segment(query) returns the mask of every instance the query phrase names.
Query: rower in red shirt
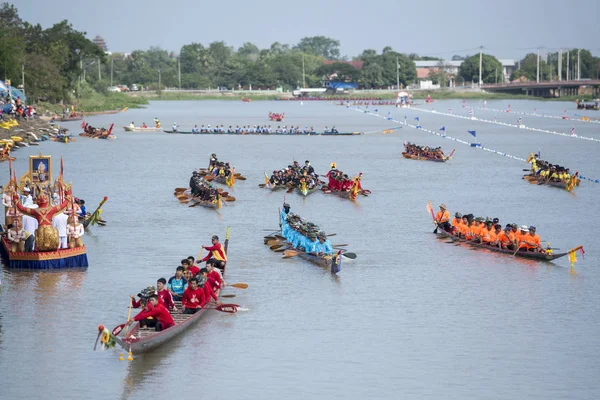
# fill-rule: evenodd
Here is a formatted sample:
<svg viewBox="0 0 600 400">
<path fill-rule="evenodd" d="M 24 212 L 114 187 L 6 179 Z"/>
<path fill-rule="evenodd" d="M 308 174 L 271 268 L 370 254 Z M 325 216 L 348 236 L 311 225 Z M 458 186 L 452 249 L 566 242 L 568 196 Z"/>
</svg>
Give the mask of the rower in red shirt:
<svg viewBox="0 0 600 400">
<path fill-rule="evenodd" d="M 159 305 L 158 296 L 154 294 L 150 298 L 149 303 L 152 304 L 152 309 L 148 311 L 142 311 L 131 320 L 126 323 L 129 325 L 136 321 L 142 321 L 150 317 L 157 320 L 155 327 L 155 330 L 159 332 L 163 330 L 167 329 L 175 325 L 174 321 L 169 312 L 161 303 Z"/>
<path fill-rule="evenodd" d="M 157 291 L 156 293 L 160 300 L 162 298 L 162 303 L 170 310 L 176 310 L 172 295 L 165 287 L 166 283 L 166 278 L 161 278 L 157 280 Z"/>
<path fill-rule="evenodd" d="M 203 305 L 207 302 L 204 290 L 198 286 L 198 279 L 194 277 L 188 281 L 189 286 L 184 292 L 182 299 L 182 305 L 183 313 L 188 314 L 194 314 L 201 309 Z"/>
<path fill-rule="evenodd" d="M 157 293 L 154 286 L 150 286 L 138 293 L 139 300 L 136 300 L 135 296 L 132 293 L 130 296 L 132 304 L 132 308 L 137 308 L 144 307 L 144 301 L 150 310 L 153 306 L 148 302 L 150 296 Z M 163 298 L 159 297 L 158 303 L 164 305 Z"/>
<path fill-rule="evenodd" d="M 201 268 L 201 274 L 202 278 L 200 280 L 201 283 L 200 286 L 204 291 L 206 303 L 210 302 L 211 298 L 215 301 L 217 305 L 221 304 L 218 300 L 218 296 L 221 289 L 213 290 L 216 284 L 215 280 L 207 276 L 208 274 L 206 268 Z"/>
<path fill-rule="evenodd" d="M 203 245 L 201 249 L 205 249 L 209 251 L 208 255 L 202 259 L 202 263 L 212 258 L 218 261 L 228 261 L 224 250 L 222 246 L 219 242 L 218 236 L 214 235 L 211 239 L 213 245 L 207 247 Z"/>
</svg>

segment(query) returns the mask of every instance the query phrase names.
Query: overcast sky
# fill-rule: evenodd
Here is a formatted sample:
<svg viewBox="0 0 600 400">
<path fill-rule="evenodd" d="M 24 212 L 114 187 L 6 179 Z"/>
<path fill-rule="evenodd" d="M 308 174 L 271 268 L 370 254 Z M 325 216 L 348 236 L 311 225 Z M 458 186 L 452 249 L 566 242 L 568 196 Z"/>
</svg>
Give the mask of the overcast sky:
<svg viewBox="0 0 600 400">
<path fill-rule="evenodd" d="M 9 1 L 17 6 L 21 18 L 31 23 L 39 23 L 45 28 L 67 18 L 77 30 L 85 31 L 90 39 L 98 35 L 104 38 L 111 52 L 125 52 L 157 46 L 178 53 L 182 45 L 197 42 L 204 44 L 221 40 L 238 48 L 243 42 L 251 42 L 262 48 L 269 47 L 275 41 L 294 45 L 303 37 L 322 35 L 341 41 L 341 54 L 352 58 L 368 47 L 380 52 L 383 47 L 390 46 L 396 51 L 449 58 L 454 54 L 474 54 L 479 46 L 484 46 L 484 51 L 501 58 L 518 58 L 540 47 L 554 50 L 559 48 L 578 47 L 590 49 L 596 55 L 600 54 L 600 22 L 600 0 L 580 0 L 576 2 L 553 0 L 478 0 L 436 0 L 414 1 L 386 0 L 306 0 L 292 1 L 278 0 L 229 1 L 201 0 L 78 0 L 71 2 L 55 0 L 26 0 L 18 2 Z"/>
</svg>

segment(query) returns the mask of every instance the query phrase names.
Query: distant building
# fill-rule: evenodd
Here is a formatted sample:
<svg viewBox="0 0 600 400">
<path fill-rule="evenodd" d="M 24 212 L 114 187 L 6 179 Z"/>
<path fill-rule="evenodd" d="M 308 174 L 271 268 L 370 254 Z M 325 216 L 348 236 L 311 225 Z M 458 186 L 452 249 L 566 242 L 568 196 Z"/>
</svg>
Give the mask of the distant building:
<svg viewBox="0 0 600 400">
<path fill-rule="evenodd" d="M 430 76 L 429 74 L 432 70 L 437 72 L 442 64 L 450 77 L 457 77 L 459 68 L 462 64 L 463 60 L 436 60 L 432 61 L 414 61 L 417 69 L 417 80 L 429 80 Z M 502 66 L 502 73 L 504 76 L 504 81 L 508 81 L 511 74 L 516 68 L 516 63 L 514 60 L 506 59 L 498 59 Z M 500 81 L 500 75 L 498 80 Z"/>
<path fill-rule="evenodd" d="M 105 52 L 107 52 L 108 48 L 106 43 L 102 37 L 98 35 L 93 39 L 93 43 L 97 45 L 99 47 Z"/>
</svg>

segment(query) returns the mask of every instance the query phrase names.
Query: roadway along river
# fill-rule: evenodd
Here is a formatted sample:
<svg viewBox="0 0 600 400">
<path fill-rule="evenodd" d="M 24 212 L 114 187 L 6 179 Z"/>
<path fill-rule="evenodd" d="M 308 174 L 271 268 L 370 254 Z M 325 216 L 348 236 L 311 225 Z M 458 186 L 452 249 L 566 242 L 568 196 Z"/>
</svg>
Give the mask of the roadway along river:
<svg viewBox="0 0 600 400">
<path fill-rule="evenodd" d="M 154 102 L 146 109 L 88 118 L 88 123 L 104 127 L 115 121 L 116 141 L 81 139 L 67 145 L 53 142 L 15 152 L 17 174 L 26 172 L 29 154 L 53 154 L 55 175 L 60 154 L 65 158 L 65 177 L 92 210 L 105 194 L 110 200 L 103 206 L 107 227 L 93 227 L 84 238 L 91 267 L 84 271 L 34 272 L 0 271 L 0 398 L 145 399 L 161 395 L 223 399 L 343 399 L 358 398 L 467 399 L 596 399 L 600 397 L 600 322 L 600 278 L 597 234 L 600 184 L 583 181 L 573 194 L 554 188 L 532 185 L 520 179 L 527 164 L 406 127 L 385 135 L 380 131 L 393 127 L 388 121 L 326 102 L 197 102 Z M 128 296 L 164 277 L 169 278 L 182 257 L 196 254 L 214 233 L 222 236 L 231 225 L 227 281 L 249 283 L 247 291 L 228 289 L 246 310 L 234 315 L 216 313 L 169 344 L 131 362 L 118 362 L 118 352 L 92 352 L 98 323 L 113 327 L 127 319 Z M 321 226 L 327 233 L 337 233 L 332 243 L 345 243 L 359 258 L 345 264 L 337 277 L 299 259 L 283 259 L 263 245 L 262 237 L 278 225 L 277 211 L 285 196 L 258 189 L 264 174 L 293 162 L 308 160 L 323 175 L 332 161 L 351 176 L 363 172 L 363 186 L 373 193 L 354 202 L 316 193 L 304 200 L 297 194 L 286 195 L 293 211 Z M 566 257 L 548 265 L 448 244 L 434 236 L 426 201 L 446 204 L 450 211 L 500 218 L 500 222 L 535 225 L 542 239 L 563 250 L 584 244 L 585 260 L 580 256 L 574 275 Z M 378 113 L 414 123 L 418 116 L 423 127 L 437 132 L 444 125 L 448 135 L 469 141 L 467 130 L 476 130 L 478 140 L 490 148 L 523 158 L 539 149 L 543 158 L 582 172 L 587 177 L 600 179 L 599 143 L 380 105 Z M 243 125 L 268 124 L 267 112 L 286 112 L 285 124 L 375 133 L 354 137 L 298 137 L 169 135 L 164 133 L 125 133 L 120 127 L 134 121 L 137 126 L 158 116 L 167 128 L 175 121 L 183 128 L 206 124 Z M 173 196 L 173 188 L 187 186 L 193 168 L 206 167 L 213 151 L 222 160 L 229 160 L 248 180 L 238 181 L 231 193 L 238 200 L 218 211 L 181 206 Z M 403 141 L 457 150 L 448 164 L 404 160 L 401 155 Z M 574 104 L 525 101 L 488 101 L 488 107 L 552 114 L 576 114 Z M 600 138 L 597 125 L 523 116 L 524 125 L 569 133 L 574 124 L 579 135 Z M 459 101 L 441 101 L 426 107 L 467 116 Z M 496 119 L 514 124 L 519 116 L 499 112 Z M 494 113 L 475 110 L 475 116 L 493 120 Z M 80 123 L 67 126 L 77 135 Z M 2 175 L 8 177 L 8 164 L 3 163 Z"/>
</svg>

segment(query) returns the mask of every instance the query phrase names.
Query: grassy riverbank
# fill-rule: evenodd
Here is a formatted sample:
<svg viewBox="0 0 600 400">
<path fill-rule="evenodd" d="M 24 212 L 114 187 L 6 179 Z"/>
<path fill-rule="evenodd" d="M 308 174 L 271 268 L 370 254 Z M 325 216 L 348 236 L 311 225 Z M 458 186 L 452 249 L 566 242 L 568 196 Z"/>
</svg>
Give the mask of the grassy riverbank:
<svg viewBox="0 0 600 400">
<path fill-rule="evenodd" d="M 107 94 L 91 93 L 85 97 L 72 100 L 68 107 L 72 104 L 77 112 L 96 112 L 116 110 L 121 110 L 125 108 L 141 108 L 148 104 L 148 98 L 144 97 L 137 97 L 129 96 L 124 93 L 111 93 Z M 59 114 L 63 112 L 65 105 L 41 102 L 35 105 L 41 115 L 47 111 Z"/>
</svg>

